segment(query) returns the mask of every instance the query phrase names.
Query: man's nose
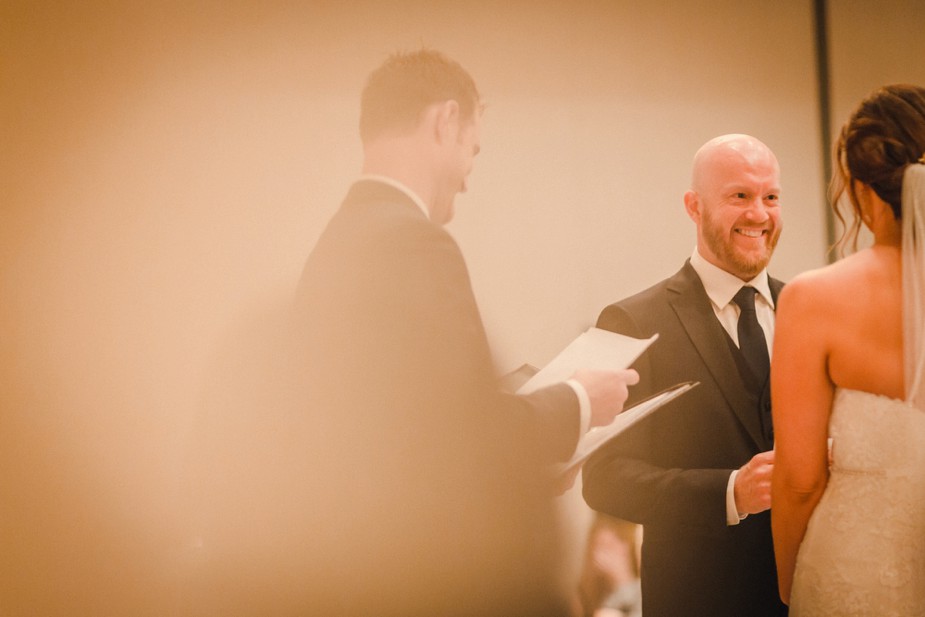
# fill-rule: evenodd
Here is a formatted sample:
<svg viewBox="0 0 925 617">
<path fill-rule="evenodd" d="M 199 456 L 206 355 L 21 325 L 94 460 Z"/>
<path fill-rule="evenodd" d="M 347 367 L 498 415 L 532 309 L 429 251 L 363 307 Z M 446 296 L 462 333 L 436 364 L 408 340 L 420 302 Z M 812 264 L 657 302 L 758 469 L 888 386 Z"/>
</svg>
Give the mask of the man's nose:
<svg viewBox="0 0 925 617">
<path fill-rule="evenodd" d="M 756 198 L 749 202 L 747 209 L 746 207 L 745 215 L 749 221 L 753 222 L 762 223 L 769 219 L 769 215 L 766 207 L 762 199 Z"/>
</svg>

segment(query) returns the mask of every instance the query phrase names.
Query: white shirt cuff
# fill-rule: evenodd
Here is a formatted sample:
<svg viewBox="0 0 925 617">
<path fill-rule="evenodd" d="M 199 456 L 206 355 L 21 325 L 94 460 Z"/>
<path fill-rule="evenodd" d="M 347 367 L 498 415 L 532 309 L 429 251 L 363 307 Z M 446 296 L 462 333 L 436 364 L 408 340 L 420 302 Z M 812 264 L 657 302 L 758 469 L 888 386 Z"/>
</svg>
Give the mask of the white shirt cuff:
<svg viewBox="0 0 925 617">
<path fill-rule="evenodd" d="M 565 382 L 574 390 L 579 402 L 580 419 L 579 434 L 579 438 L 585 434 L 590 429 L 591 415 L 591 406 L 589 397 L 583 385 L 575 379 L 570 379 Z"/>
<path fill-rule="evenodd" d="M 743 515 L 739 514 L 736 506 L 734 494 L 734 485 L 738 470 L 734 470 L 730 475 L 727 485 L 726 496 L 726 510 L 727 526 L 738 525 L 740 521 L 747 517 L 747 514 Z"/>
</svg>

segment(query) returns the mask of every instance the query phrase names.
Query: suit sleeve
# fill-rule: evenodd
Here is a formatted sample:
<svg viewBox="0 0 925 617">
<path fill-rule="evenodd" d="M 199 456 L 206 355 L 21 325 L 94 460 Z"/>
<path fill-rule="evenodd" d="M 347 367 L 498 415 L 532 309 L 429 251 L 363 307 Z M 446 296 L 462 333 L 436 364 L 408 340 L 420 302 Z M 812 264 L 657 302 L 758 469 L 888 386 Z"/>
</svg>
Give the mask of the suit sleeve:
<svg viewBox="0 0 925 617">
<path fill-rule="evenodd" d="M 659 410 L 596 453 L 583 467 L 583 494 L 586 501 L 593 509 L 621 518 L 654 527 L 666 526 L 718 531 L 726 527 L 725 494 L 730 471 L 722 469 L 689 469 L 667 463 L 673 442 L 688 438 L 677 433 L 681 429 L 672 422 L 673 411 L 684 413 L 683 405 L 690 402 L 689 393 L 668 405 L 681 408 Z M 631 400 L 636 401 L 669 386 L 658 381 L 658 368 L 652 360 L 656 345 L 669 345 L 670 341 L 658 340 L 634 365 L 640 373 L 640 383 L 631 390 Z M 597 322 L 597 327 L 636 337 L 643 337 L 652 335 L 639 327 L 631 314 L 619 305 L 611 305 L 604 309 Z"/>
<path fill-rule="evenodd" d="M 464 259 L 455 241 L 441 229 L 439 233 L 423 233 L 428 260 L 420 260 L 420 251 L 407 266 L 429 280 L 416 288 L 429 290 L 421 303 L 429 307 L 417 321 L 417 327 L 429 329 L 414 336 L 429 350 L 421 356 L 433 358 L 433 366 L 424 367 L 421 379 L 433 379 L 447 386 L 444 395 L 467 403 L 457 412 L 470 414 L 489 413 L 488 423 L 495 431 L 492 438 L 509 441 L 514 451 L 542 465 L 569 459 L 577 444 L 580 421 L 579 403 L 573 390 L 567 384 L 558 384 L 525 396 L 502 393 L 498 386 L 490 351 Z"/>
<path fill-rule="evenodd" d="M 533 456 L 541 465 L 567 461 L 574 452 L 579 439 L 580 412 L 577 396 L 572 388 L 565 384 L 557 384 L 524 396 L 500 394 L 505 411 L 510 417 L 513 429 L 528 446 L 534 450 Z"/>
</svg>

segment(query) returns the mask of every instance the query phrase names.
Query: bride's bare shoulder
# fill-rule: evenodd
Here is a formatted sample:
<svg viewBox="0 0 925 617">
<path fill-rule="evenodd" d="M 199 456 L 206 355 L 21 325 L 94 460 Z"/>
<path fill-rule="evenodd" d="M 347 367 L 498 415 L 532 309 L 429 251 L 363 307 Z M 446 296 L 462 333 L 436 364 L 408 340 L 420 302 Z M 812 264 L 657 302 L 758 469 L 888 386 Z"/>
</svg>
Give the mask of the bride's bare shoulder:
<svg viewBox="0 0 925 617">
<path fill-rule="evenodd" d="M 817 308 L 819 310 L 830 310 L 852 295 L 852 291 L 864 287 L 860 284 L 882 268 L 881 260 L 868 249 L 853 254 L 834 263 L 823 267 L 803 272 L 797 276 L 785 286 L 781 294 L 780 303 L 784 305 L 799 305 L 801 310 Z"/>
</svg>

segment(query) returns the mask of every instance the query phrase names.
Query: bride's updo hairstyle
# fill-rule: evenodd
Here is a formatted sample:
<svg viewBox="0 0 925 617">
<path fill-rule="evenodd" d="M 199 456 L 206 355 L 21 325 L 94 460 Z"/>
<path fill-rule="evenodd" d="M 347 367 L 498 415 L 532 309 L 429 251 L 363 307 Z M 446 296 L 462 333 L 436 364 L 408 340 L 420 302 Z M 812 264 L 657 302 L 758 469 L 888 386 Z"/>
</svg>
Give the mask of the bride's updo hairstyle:
<svg viewBox="0 0 925 617">
<path fill-rule="evenodd" d="M 852 181 L 856 180 L 871 186 L 875 193 L 889 205 L 897 219 L 901 219 L 902 180 L 906 166 L 925 161 L 925 88 L 903 84 L 883 86 L 863 100 L 843 128 L 835 144 L 834 155 L 837 171 L 832 184 L 832 201 L 836 215 L 845 228 L 841 242 L 842 250 L 849 241 L 855 250 L 861 224 L 861 212 Z M 853 211 L 849 225 L 837 205 L 846 191 Z"/>
</svg>

